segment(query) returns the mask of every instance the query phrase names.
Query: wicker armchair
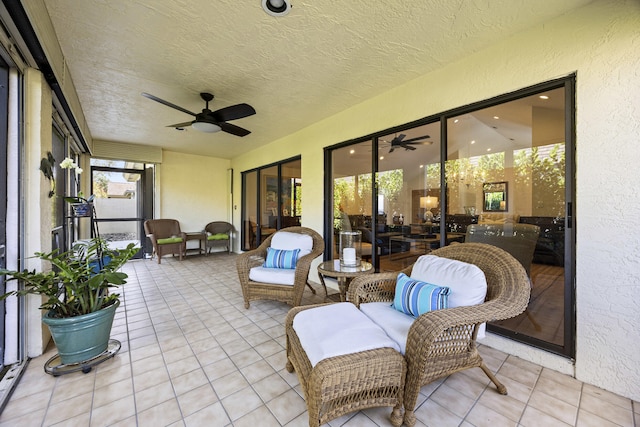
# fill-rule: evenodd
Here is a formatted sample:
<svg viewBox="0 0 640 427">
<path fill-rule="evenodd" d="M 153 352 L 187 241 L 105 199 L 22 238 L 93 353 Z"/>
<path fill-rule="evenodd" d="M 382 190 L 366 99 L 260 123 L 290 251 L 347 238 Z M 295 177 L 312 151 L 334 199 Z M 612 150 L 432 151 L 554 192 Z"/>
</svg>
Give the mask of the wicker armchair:
<svg viewBox="0 0 640 427">
<path fill-rule="evenodd" d="M 145 233 L 152 243 L 153 249 L 153 254 L 157 256 L 158 265 L 160 264 L 162 256 L 166 254 L 178 254 L 181 261 L 186 249 L 186 234 L 181 232 L 179 222 L 173 219 L 152 219 L 144 222 Z"/>
<path fill-rule="evenodd" d="M 268 236 L 256 249 L 240 254 L 237 258 L 237 269 L 246 309 L 250 307 L 250 301 L 257 300 L 273 300 L 280 301 L 295 307 L 300 305 L 304 290 L 307 284 L 314 293 L 316 292 L 307 282 L 311 262 L 317 257 L 323 253 L 324 245 L 324 239 L 315 231 L 305 227 L 288 227 Z M 312 248 L 310 253 L 299 258 L 296 266 L 294 284 L 290 285 L 254 281 L 250 279 L 250 272 L 252 268 L 261 266 L 265 261 L 267 253 L 267 248 L 271 247 L 272 239 L 280 232 L 288 232 L 309 235 L 312 239 Z"/>
<path fill-rule="evenodd" d="M 213 247 L 224 247 L 230 253 L 232 249 L 232 241 L 234 229 L 233 225 L 227 222 L 220 221 L 209 222 L 205 227 L 205 232 L 207 233 L 206 248 L 208 254 Z"/>
<path fill-rule="evenodd" d="M 506 387 L 498 381 L 484 363 L 476 348 L 476 337 L 481 323 L 514 317 L 523 312 L 528 304 L 530 293 L 529 281 L 523 266 L 512 256 L 503 250 L 491 245 L 476 243 L 463 243 L 448 246 L 435 250 L 430 254 L 477 265 L 484 272 L 487 282 L 487 295 L 484 303 L 478 305 L 452 308 L 428 312 L 417 318 L 410 327 L 407 338 L 405 356 L 408 368 L 404 396 L 404 404 L 405 410 L 404 421 L 407 426 L 414 426 L 416 421 L 414 411 L 418 395 L 421 387 L 437 379 L 465 369 L 480 367 L 496 386 L 500 394 L 507 394 Z M 357 277 L 350 283 L 349 300 L 358 306 L 367 302 L 393 301 L 396 281 L 398 273 L 382 273 Z M 411 274 L 411 266 L 402 271 L 407 275 Z"/>
</svg>

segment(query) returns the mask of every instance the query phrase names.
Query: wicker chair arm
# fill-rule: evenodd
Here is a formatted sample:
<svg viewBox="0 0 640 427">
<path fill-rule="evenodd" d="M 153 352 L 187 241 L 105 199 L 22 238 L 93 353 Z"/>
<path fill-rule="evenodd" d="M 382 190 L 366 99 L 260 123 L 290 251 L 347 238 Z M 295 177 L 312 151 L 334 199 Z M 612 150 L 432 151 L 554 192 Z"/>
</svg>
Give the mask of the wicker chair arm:
<svg viewBox="0 0 640 427">
<path fill-rule="evenodd" d="M 395 286 L 398 272 L 389 272 L 387 273 L 381 273 L 359 276 L 353 279 L 349 286 L 348 295 L 348 300 L 358 307 L 363 303 L 374 302 L 380 302 L 393 301 L 395 290 Z"/>
</svg>

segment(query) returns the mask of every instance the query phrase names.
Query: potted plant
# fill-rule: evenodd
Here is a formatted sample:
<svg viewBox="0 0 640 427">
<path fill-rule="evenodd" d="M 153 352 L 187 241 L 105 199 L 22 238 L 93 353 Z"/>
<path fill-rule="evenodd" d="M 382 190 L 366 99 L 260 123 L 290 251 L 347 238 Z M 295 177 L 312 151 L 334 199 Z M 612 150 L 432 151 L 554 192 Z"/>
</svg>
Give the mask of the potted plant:
<svg viewBox="0 0 640 427">
<path fill-rule="evenodd" d="M 17 290 L 0 295 L 0 301 L 12 295 L 22 296 L 30 294 L 43 296 L 43 302 L 40 308 L 45 311 L 43 322 L 48 325 L 62 361 L 65 365 L 87 361 L 99 355 L 107 349 L 112 324 L 115 312 L 120 303 L 119 294 L 111 292 L 109 288 L 117 287 L 126 283 L 127 274 L 118 270 L 140 250 L 132 242 L 124 249 L 113 250 L 108 248 L 105 241 L 98 236 L 73 246 L 73 250 L 66 252 L 53 251 L 48 253 L 36 252 L 34 256 L 51 264 L 51 271 L 11 271 L 0 268 L 0 275 L 6 275 L 11 280 L 19 280 L 23 285 Z"/>
</svg>

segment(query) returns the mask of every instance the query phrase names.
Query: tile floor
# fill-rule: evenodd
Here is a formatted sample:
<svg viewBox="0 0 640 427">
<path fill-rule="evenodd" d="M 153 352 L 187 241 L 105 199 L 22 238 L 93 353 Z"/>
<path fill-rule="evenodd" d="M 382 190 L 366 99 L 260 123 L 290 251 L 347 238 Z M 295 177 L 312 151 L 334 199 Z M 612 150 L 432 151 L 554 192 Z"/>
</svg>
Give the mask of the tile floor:
<svg viewBox="0 0 640 427">
<path fill-rule="evenodd" d="M 0 417 L 0 426 L 233 426 L 237 427 L 308 426 L 307 412 L 296 375 L 285 371 L 285 341 L 283 323 L 288 306 L 270 301 L 253 302 L 249 310 L 244 309 L 235 267 L 235 255 L 224 253 L 206 257 L 188 257 L 181 262 L 165 256 L 161 265 L 149 260 L 133 261 L 124 266 L 130 280 L 121 290 L 123 302 L 116 316 L 112 336 L 122 342 L 122 349 L 116 356 L 85 374 L 80 372 L 54 377 L 43 373 L 43 364 L 55 354 L 55 349 L 33 359 Z M 640 404 L 482 345 L 481 352 L 487 364 L 508 388 L 509 396 L 500 396 L 479 369 L 467 370 L 423 387 L 417 410 L 418 426 L 491 426 L 640 426 Z M 329 426 L 386 426 L 390 408 L 377 408 L 348 415 L 330 422 Z M 319 302 L 322 298 L 306 290 L 304 303 Z"/>
</svg>

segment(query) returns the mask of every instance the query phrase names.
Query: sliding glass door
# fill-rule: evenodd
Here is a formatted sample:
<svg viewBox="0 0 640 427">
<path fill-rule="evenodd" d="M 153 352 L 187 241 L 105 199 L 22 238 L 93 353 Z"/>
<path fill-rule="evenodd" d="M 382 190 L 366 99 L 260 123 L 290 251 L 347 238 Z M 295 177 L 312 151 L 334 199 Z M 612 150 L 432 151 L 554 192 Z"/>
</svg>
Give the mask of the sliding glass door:
<svg viewBox="0 0 640 427">
<path fill-rule="evenodd" d="M 412 264 L 419 256 L 439 247 L 457 242 L 480 242 L 500 247 L 521 262 L 531 280 L 531 297 L 528 309 L 516 318 L 489 324 L 490 331 L 570 357 L 574 355 L 574 270 L 572 262 L 575 238 L 573 224 L 574 80 L 572 76 L 450 111 L 400 127 L 326 148 L 326 165 L 325 258 L 336 258 L 336 235 L 339 230 L 357 229 L 363 232 L 363 258 L 370 257 L 378 271 L 397 271 Z"/>
<path fill-rule="evenodd" d="M 264 239 L 278 230 L 283 228 L 301 225 L 302 199 L 301 159 L 297 157 L 242 173 L 242 212 L 243 224 L 242 229 L 241 250 L 248 250 L 256 248 Z"/>
</svg>

